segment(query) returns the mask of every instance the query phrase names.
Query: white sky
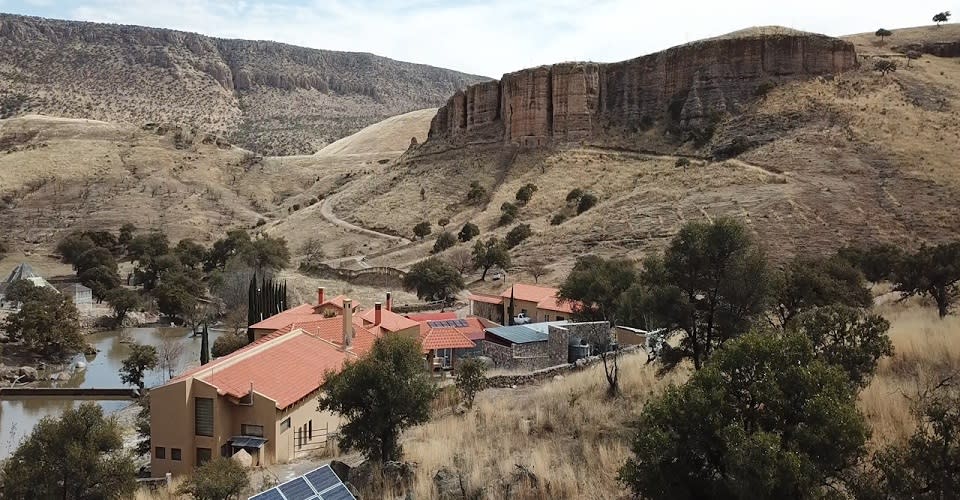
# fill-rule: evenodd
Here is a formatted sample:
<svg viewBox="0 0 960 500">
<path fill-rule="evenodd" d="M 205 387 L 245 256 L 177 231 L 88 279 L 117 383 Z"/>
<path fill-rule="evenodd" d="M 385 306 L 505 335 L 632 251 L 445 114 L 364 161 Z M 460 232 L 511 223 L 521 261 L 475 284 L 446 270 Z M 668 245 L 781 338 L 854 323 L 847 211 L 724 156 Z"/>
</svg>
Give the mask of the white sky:
<svg viewBox="0 0 960 500">
<path fill-rule="evenodd" d="M 627 59 L 690 41 L 757 25 L 778 25 L 835 35 L 930 24 L 933 14 L 948 9 L 960 16 L 960 0 L 790 1 L 733 0 L 648 2 L 625 0 L 498 0 L 455 2 L 440 0 L 402 0 L 378 2 L 363 0 L 0 0 L 0 11 L 68 19 L 164 27 L 229 38 L 264 39 L 323 49 L 370 52 L 396 59 L 433 65 L 498 78 L 501 74 L 531 66 L 572 60 L 615 61 Z"/>
</svg>

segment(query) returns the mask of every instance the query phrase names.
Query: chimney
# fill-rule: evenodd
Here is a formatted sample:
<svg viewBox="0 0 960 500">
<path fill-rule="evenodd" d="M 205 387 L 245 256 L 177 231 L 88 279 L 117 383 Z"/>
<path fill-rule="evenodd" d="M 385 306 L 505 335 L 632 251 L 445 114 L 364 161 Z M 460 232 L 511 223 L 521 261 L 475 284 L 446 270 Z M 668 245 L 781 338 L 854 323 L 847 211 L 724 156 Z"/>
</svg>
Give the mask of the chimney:
<svg viewBox="0 0 960 500">
<path fill-rule="evenodd" d="M 353 335 L 352 312 L 352 300 L 348 298 L 343 298 L 343 346 L 345 350 L 350 348 L 352 345 Z"/>
<path fill-rule="evenodd" d="M 324 287 L 318 287 L 317 291 L 318 305 L 323 304 L 325 300 L 325 291 Z"/>
<path fill-rule="evenodd" d="M 375 312 L 374 325 L 377 326 L 381 324 L 382 318 L 382 305 L 380 302 L 376 302 L 374 306 L 375 306 Z"/>
<path fill-rule="evenodd" d="M 392 299 L 392 295 L 391 292 L 387 292 L 386 295 L 386 310 L 388 311 L 392 311 L 393 307 Z"/>
</svg>

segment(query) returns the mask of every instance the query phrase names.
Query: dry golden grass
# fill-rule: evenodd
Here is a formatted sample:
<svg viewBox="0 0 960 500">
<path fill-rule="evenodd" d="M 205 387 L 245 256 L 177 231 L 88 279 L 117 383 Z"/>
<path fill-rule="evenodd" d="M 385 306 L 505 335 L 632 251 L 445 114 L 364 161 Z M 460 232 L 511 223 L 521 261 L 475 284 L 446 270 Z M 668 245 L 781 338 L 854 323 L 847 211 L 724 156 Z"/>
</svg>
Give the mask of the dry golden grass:
<svg viewBox="0 0 960 500">
<path fill-rule="evenodd" d="M 624 356 L 621 365 L 622 398 L 612 401 L 605 398 L 606 383 L 602 366 L 597 365 L 541 386 L 487 390 L 479 396 L 474 410 L 462 416 L 453 415 L 439 418 L 406 434 L 403 442 L 406 459 L 418 462 L 415 492 L 417 498 L 435 498 L 432 479 L 439 467 L 458 464 L 468 489 L 487 487 L 483 498 L 499 498 L 502 492 L 496 488 L 497 480 L 510 478 L 517 464 L 526 467 L 538 477 L 541 488 L 527 493 L 526 498 L 615 498 L 624 492 L 616 479 L 617 472 L 628 456 L 632 431 L 629 424 L 647 399 L 671 383 L 681 382 L 688 374 L 679 372 L 660 379 L 656 378 L 654 366 L 645 366 L 646 357 L 640 353 Z"/>
<path fill-rule="evenodd" d="M 880 306 L 877 311 L 891 322 L 890 336 L 895 348 L 894 356 L 881 361 L 875 376 L 867 388 L 860 394 L 860 407 L 868 419 L 873 429 L 872 446 L 879 446 L 903 440 L 913 432 L 916 423 L 911 411 L 911 401 L 930 381 L 960 368 L 960 317 L 952 315 L 940 320 L 934 307 L 913 300 L 903 303 L 891 303 Z"/>
</svg>

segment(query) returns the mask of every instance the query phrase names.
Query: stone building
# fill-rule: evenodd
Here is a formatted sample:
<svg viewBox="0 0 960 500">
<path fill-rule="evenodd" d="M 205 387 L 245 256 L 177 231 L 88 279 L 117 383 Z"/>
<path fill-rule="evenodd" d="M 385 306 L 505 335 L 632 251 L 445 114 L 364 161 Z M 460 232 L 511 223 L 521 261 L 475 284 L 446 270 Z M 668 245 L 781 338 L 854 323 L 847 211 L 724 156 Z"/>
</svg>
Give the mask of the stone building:
<svg viewBox="0 0 960 500">
<path fill-rule="evenodd" d="M 487 328 L 482 347 L 484 355 L 492 359 L 496 367 L 500 368 L 532 371 L 569 362 L 569 346 L 571 339 L 577 339 L 592 346 L 594 351 L 608 344 L 611 338 L 609 322 L 593 322 L 577 323 L 562 321 Z"/>
<path fill-rule="evenodd" d="M 60 288 L 60 292 L 72 299 L 79 313 L 84 316 L 91 316 L 93 313 L 93 298 L 91 289 L 79 283 L 70 283 Z"/>
</svg>

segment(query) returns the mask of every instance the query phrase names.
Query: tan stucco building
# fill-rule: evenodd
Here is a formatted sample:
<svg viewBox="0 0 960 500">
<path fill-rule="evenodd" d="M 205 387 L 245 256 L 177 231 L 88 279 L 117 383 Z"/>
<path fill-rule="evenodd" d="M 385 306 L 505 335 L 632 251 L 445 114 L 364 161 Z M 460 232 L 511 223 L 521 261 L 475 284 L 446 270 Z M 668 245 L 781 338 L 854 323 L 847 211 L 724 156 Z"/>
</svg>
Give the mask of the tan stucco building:
<svg viewBox="0 0 960 500">
<path fill-rule="evenodd" d="M 573 314 L 573 304 L 569 302 L 563 302 L 558 299 L 558 288 L 518 283 L 506 289 L 499 296 L 479 294 L 473 294 L 469 297 L 470 301 L 470 314 L 504 325 L 510 325 L 510 306 L 512 301 L 514 315 L 524 314 L 533 322 L 549 322 L 570 320 Z"/>
<path fill-rule="evenodd" d="M 192 468 L 215 456 L 231 456 L 243 448 L 252 456 L 254 465 L 267 465 L 286 462 L 324 445 L 329 434 L 335 434 L 341 420 L 337 415 L 317 410 L 317 397 L 326 371 L 341 369 L 346 360 L 356 358 L 368 352 L 378 334 L 354 322 L 351 303 L 347 298 L 343 316 L 290 325 L 258 339 L 253 344 L 184 374 L 150 391 L 151 403 L 151 474 L 158 478 L 169 472 L 175 475 L 191 472 Z"/>
</svg>

